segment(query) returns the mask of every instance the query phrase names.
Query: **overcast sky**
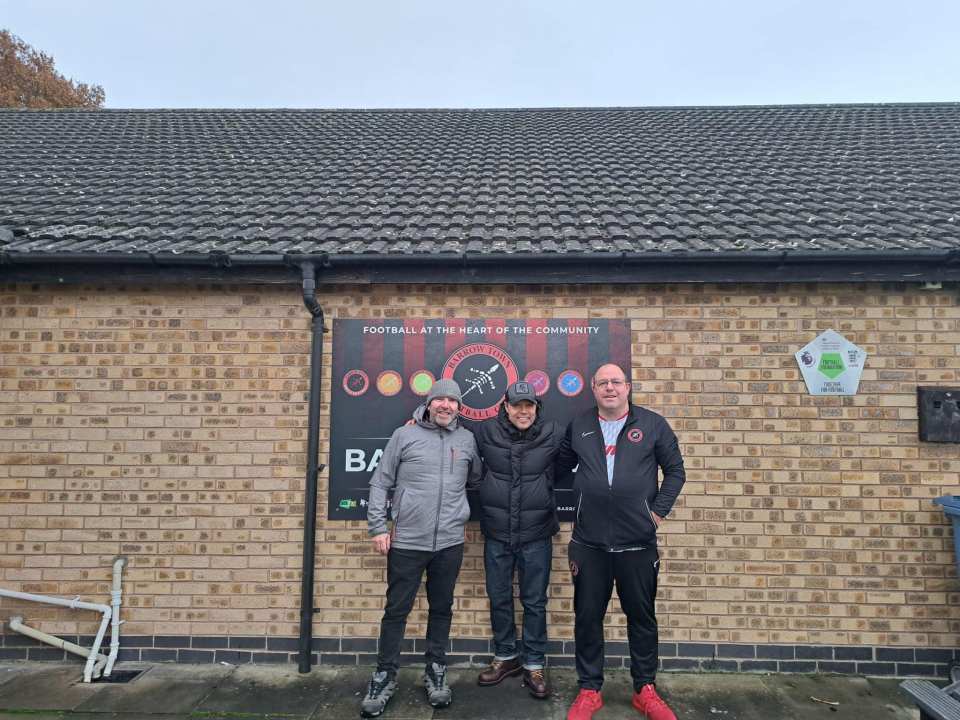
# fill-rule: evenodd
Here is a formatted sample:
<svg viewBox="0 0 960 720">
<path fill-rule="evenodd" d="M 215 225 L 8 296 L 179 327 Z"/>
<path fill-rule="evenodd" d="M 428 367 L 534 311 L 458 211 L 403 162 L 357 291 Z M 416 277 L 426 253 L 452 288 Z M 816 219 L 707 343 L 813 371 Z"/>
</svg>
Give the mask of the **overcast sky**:
<svg viewBox="0 0 960 720">
<path fill-rule="evenodd" d="M 53 57 L 64 75 L 104 86 L 108 107 L 353 107 L 512 107 L 716 105 L 848 102 L 952 101 L 960 100 L 960 1 L 949 0 L 407 0 L 0 0 L 0 25 Z"/>
</svg>

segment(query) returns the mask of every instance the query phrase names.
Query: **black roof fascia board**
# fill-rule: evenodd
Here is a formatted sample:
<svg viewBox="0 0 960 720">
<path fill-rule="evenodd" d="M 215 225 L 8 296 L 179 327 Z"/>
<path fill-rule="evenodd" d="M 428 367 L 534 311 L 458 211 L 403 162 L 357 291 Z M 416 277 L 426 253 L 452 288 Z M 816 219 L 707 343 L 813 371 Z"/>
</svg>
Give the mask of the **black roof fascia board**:
<svg viewBox="0 0 960 720">
<path fill-rule="evenodd" d="M 86 282 L 105 279 L 98 266 L 109 266 L 119 279 L 145 281 L 214 280 L 232 282 L 288 282 L 298 277 L 303 262 L 317 265 L 319 282 L 327 283 L 446 283 L 575 284 L 786 282 L 905 282 L 960 281 L 960 250 L 905 253 L 837 252 L 822 253 L 766 252 L 685 253 L 681 254 L 601 253 L 518 255 L 445 254 L 266 255 L 111 253 L 12 253 L 0 251 L 0 274 L 7 280 L 53 280 L 59 282 Z"/>
</svg>

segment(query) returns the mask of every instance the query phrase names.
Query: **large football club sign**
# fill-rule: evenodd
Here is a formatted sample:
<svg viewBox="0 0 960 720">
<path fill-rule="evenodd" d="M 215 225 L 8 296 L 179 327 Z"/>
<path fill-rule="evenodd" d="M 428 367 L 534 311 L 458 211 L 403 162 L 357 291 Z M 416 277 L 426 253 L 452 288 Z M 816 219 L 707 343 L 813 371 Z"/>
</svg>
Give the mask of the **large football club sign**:
<svg viewBox="0 0 960 720">
<path fill-rule="evenodd" d="M 403 320 L 334 320 L 328 519 L 365 519 L 369 480 L 393 431 L 409 420 L 437 377 L 456 379 L 464 396 L 460 415 L 466 426 L 496 418 L 507 385 L 522 379 L 531 383 L 537 391 L 545 418 L 563 423 L 595 404 L 588 381 L 596 368 L 609 361 L 630 368 L 630 334 L 628 321 L 604 320 L 407 319 Z M 568 518 L 573 510 L 568 478 L 560 478 L 556 495 L 562 518 Z"/>
</svg>

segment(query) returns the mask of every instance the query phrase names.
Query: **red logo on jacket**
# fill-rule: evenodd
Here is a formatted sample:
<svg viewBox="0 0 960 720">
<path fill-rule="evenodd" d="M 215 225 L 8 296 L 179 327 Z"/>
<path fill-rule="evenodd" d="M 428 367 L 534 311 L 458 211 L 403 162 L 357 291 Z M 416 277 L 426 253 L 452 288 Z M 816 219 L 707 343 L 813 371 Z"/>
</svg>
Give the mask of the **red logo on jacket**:
<svg viewBox="0 0 960 720">
<path fill-rule="evenodd" d="M 638 443 L 642 441 L 643 437 L 642 431 L 638 429 L 632 429 L 628 431 L 627 436 L 628 440 L 634 443 Z"/>
</svg>

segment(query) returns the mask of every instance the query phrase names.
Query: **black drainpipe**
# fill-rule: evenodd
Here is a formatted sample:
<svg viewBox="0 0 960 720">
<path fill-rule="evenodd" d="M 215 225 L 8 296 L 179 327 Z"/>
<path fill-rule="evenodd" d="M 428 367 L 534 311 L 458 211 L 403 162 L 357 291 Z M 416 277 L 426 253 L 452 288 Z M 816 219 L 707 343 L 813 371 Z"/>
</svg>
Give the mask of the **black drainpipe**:
<svg viewBox="0 0 960 720">
<path fill-rule="evenodd" d="M 324 312 L 316 297 L 316 269 L 313 263 L 303 263 L 301 267 L 303 299 L 304 304 L 312 316 L 312 332 L 310 370 L 307 459 L 304 500 L 304 520 L 298 667 L 299 673 L 309 673 L 311 669 L 312 624 L 313 619 L 316 516 L 318 476 L 324 467 L 318 463 L 319 447 L 319 427 L 321 395 L 322 349 L 324 329 Z"/>
</svg>

